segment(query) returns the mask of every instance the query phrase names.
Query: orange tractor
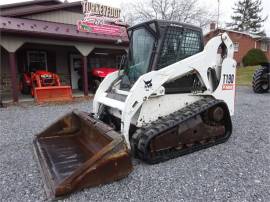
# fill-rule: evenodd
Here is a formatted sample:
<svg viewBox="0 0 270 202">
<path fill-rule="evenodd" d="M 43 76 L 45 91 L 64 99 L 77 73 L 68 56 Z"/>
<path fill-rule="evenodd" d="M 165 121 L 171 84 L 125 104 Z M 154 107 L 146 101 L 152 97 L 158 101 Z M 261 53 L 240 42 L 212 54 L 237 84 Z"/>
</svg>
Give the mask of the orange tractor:
<svg viewBox="0 0 270 202">
<path fill-rule="evenodd" d="M 37 71 L 30 73 L 24 73 L 20 81 L 20 89 L 22 94 L 31 94 L 35 99 L 38 103 L 54 101 L 71 101 L 72 99 L 72 94 L 71 87 L 69 86 L 61 86 L 60 79 L 58 75 L 44 70 L 37 70 Z"/>
</svg>

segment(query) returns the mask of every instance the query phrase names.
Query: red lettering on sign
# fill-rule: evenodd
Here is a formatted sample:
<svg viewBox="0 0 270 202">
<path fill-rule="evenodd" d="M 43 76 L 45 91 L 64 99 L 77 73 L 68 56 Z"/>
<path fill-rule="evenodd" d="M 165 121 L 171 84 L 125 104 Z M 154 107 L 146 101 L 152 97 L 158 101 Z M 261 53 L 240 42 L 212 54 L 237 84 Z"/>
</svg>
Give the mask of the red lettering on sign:
<svg viewBox="0 0 270 202">
<path fill-rule="evenodd" d="M 233 90 L 234 88 L 234 84 L 223 84 L 222 89 L 223 90 Z"/>
<path fill-rule="evenodd" d="M 97 25 L 90 22 L 82 21 L 78 21 L 78 22 L 77 26 L 79 31 L 83 32 L 87 32 L 99 34 L 104 34 L 114 36 L 118 36 L 127 37 L 126 28 L 122 26 L 113 25 L 105 24 Z"/>
</svg>

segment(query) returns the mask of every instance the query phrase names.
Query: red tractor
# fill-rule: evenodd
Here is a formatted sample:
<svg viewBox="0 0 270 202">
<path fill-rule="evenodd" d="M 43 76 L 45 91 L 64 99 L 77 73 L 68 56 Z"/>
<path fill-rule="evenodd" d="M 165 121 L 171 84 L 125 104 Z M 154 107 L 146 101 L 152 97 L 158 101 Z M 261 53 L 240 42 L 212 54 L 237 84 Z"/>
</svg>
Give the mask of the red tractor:
<svg viewBox="0 0 270 202">
<path fill-rule="evenodd" d="M 71 87 L 69 86 L 61 86 L 60 79 L 58 75 L 44 70 L 37 70 L 37 71 L 30 73 L 24 73 L 20 81 L 20 89 L 22 94 L 30 94 L 35 98 L 37 102 L 59 101 L 64 101 L 71 100 L 72 98 Z"/>
<path fill-rule="evenodd" d="M 118 70 L 117 68 L 104 67 L 101 67 L 97 68 L 92 68 L 88 76 L 88 86 L 89 90 L 90 90 L 94 93 L 95 93 L 99 86 L 102 80 L 109 74 Z M 78 81 L 78 86 L 79 90 L 83 90 L 83 81 L 82 76 Z"/>
<path fill-rule="evenodd" d="M 47 71 L 41 70 L 39 70 L 33 73 L 24 73 L 22 76 L 20 83 L 20 89 L 22 94 L 31 94 L 34 98 L 34 89 L 37 87 L 57 86 L 60 86 L 60 81 L 59 76 L 53 73 Z"/>
</svg>

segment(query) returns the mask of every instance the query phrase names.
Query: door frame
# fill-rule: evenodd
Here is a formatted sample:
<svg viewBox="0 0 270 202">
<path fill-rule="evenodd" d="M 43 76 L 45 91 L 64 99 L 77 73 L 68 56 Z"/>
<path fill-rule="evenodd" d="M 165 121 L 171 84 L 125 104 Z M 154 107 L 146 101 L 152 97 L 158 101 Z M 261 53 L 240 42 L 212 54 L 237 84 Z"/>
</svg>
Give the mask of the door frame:
<svg viewBox="0 0 270 202">
<path fill-rule="evenodd" d="M 81 59 L 82 61 L 82 57 L 81 54 L 77 53 L 73 53 L 75 52 L 69 54 L 69 64 L 70 78 L 71 87 L 73 90 L 72 81 L 72 73 L 73 69 L 72 71 L 73 65 L 73 59 Z"/>
</svg>

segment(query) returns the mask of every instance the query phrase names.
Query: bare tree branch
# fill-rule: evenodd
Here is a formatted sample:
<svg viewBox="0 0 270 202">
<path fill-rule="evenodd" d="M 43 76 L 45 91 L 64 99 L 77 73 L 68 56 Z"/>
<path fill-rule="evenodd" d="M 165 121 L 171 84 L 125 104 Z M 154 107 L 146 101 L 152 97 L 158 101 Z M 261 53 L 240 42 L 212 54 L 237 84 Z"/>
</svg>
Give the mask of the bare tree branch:
<svg viewBox="0 0 270 202">
<path fill-rule="evenodd" d="M 189 1 L 183 0 L 135 0 L 131 3 L 124 3 L 122 6 L 122 12 L 124 20 L 131 25 L 152 19 L 159 19 L 189 23 L 197 25 L 201 27 L 205 27 L 212 22 L 215 16 L 212 12 L 207 9 L 202 7 L 198 5 L 198 0 L 187 0 Z"/>
</svg>

